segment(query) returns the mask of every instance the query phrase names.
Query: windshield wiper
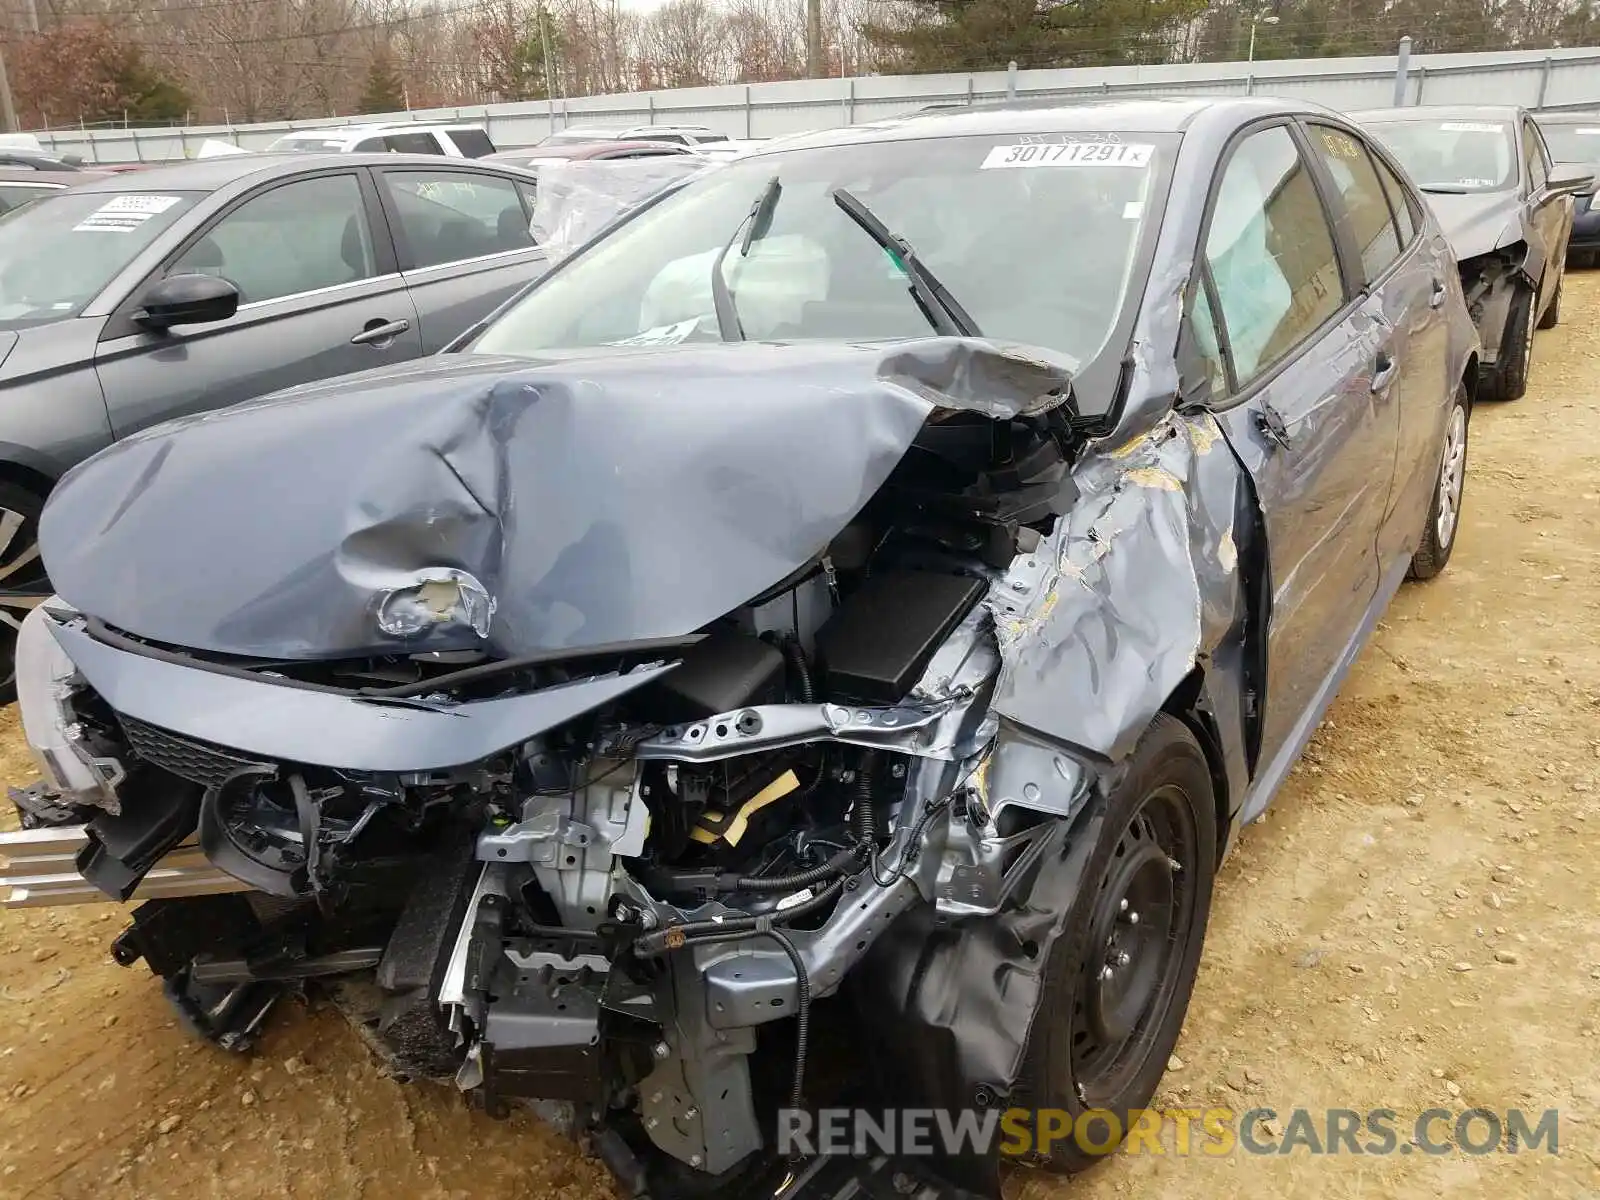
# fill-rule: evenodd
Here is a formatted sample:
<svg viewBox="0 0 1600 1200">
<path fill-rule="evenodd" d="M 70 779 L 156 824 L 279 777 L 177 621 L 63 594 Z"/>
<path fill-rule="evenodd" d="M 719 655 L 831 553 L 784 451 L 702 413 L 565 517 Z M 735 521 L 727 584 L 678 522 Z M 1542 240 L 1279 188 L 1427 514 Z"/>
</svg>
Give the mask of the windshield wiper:
<svg viewBox="0 0 1600 1200">
<path fill-rule="evenodd" d="M 737 312 L 734 297 L 723 272 L 723 263 L 736 241 L 740 243 L 740 255 L 747 258 L 752 242 L 765 233 L 782 190 L 776 174 L 769 181 L 717 256 L 712 266 L 711 287 L 714 309 L 720 335 L 724 341 L 743 341 L 745 337 Z"/>
<path fill-rule="evenodd" d="M 1469 189 L 1464 187 L 1444 185 L 1419 185 L 1419 190 L 1431 194 L 1468 194 Z"/>
<path fill-rule="evenodd" d="M 982 336 L 977 324 L 918 257 L 908 240 L 894 233 L 855 196 L 845 189 L 837 188 L 831 192 L 835 203 L 883 249 L 892 255 L 908 276 L 912 296 L 936 332 L 947 335 L 977 337 Z"/>
</svg>

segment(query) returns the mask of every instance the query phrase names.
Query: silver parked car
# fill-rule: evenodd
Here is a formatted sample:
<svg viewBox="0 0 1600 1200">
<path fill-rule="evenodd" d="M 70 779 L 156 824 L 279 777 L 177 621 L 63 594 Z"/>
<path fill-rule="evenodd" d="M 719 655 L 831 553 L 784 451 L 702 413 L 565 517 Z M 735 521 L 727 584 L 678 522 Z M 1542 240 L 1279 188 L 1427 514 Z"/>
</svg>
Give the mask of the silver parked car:
<svg viewBox="0 0 1600 1200">
<path fill-rule="evenodd" d="M 1482 343 L 1483 399 L 1518 400 L 1526 391 L 1536 329 L 1554 328 L 1559 319 L 1562 272 L 1574 218 L 1574 194 L 1588 187 L 1594 175 L 1588 166 L 1554 163 L 1538 127 L 1524 109 L 1502 106 L 1426 106 L 1359 112 L 1350 115 L 1381 139 L 1426 195 L 1459 263 L 1465 295 Z"/>
<path fill-rule="evenodd" d="M 543 270 L 544 256 L 530 233 L 533 176 L 508 165 L 423 156 L 301 154 L 227 157 L 91 180 L 0 220 L 0 590 L 0 698 L 9 699 L 13 637 L 21 616 L 50 591 L 35 550 L 37 520 L 46 495 L 67 468 L 112 442 L 157 421 L 232 404 L 276 389 L 434 353 Z"/>
</svg>

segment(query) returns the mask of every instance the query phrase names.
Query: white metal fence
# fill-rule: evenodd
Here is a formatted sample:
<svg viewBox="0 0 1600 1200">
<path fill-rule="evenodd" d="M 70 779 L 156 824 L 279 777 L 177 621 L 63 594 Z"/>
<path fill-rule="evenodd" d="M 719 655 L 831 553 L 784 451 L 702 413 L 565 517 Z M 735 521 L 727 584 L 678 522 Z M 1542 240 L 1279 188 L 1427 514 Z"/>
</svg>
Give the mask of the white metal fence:
<svg viewBox="0 0 1600 1200">
<path fill-rule="evenodd" d="M 1313 100 L 1343 111 L 1392 104 L 1397 87 L 1397 55 L 1333 59 L 1219 63 L 845 78 L 718 86 L 545 101 L 455 107 L 373 117 L 178 128 L 40 131 L 40 141 L 93 162 L 166 161 L 188 157 L 207 138 L 226 140 L 247 149 L 261 149 L 287 130 L 373 120 L 465 120 L 483 124 L 498 147 L 531 145 L 550 132 L 571 125 L 700 124 L 739 138 L 759 138 L 883 119 L 927 105 L 1020 96 L 1084 96 L 1141 93 L 1275 94 Z M 1514 103 L 1537 109 L 1600 109 L 1600 46 L 1547 51 L 1411 56 L 1402 89 L 1407 103 Z"/>
</svg>

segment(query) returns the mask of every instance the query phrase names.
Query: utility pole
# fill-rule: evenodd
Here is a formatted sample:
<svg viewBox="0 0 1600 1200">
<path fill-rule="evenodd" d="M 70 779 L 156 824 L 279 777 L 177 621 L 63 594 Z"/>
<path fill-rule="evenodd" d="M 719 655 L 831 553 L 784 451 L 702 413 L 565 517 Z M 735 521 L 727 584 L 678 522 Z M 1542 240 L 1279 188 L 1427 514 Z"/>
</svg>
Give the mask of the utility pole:
<svg viewBox="0 0 1600 1200">
<path fill-rule="evenodd" d="M 3 107 L 4 132 L 16 132 L 19 128 L 4 57 L 4 46 L 0 43 L 0 107 Z"/>
<path fill-rule="evenodd" d="M 806 28 L 807 74 L 809 78 L 820 78 L 824 74 L 822 60 L 822 0 L 806 0 Z"/>
<path fill-rule="evenodd" d="M 553 58 L 547 23 L 547 12 L 542 2 L 538 9 L 538 14 L 545 71 L 547 94 L 547 102 L 552 102 L 555 97 Z"/>
</svg>

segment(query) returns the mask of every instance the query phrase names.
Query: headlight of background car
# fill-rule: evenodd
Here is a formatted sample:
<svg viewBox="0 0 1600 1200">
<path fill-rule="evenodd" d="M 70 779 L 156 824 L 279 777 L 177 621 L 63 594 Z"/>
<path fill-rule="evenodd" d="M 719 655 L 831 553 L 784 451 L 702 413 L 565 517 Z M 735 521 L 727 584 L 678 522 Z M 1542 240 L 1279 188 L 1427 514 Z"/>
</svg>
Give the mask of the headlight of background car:
<svg viewBox="0 0 1600 1200">
<path fill-rule="evenodd" d="M 50 630 L 51 617 L 48 603 L 32 610 L 20 625 L 15 648 L 15 665 L 18 700 L 26 741 L 46 782 L 61 793 L 63 801 L 117 810 L 117 787 L 124 773 L 117 760 L 95 756 L 82 744 L 82 730 L 72 709 L 72 696 L 84 686 L 81 676 Z M 53 611 L 66 612 L 63 605 Z"/>
</svg>

